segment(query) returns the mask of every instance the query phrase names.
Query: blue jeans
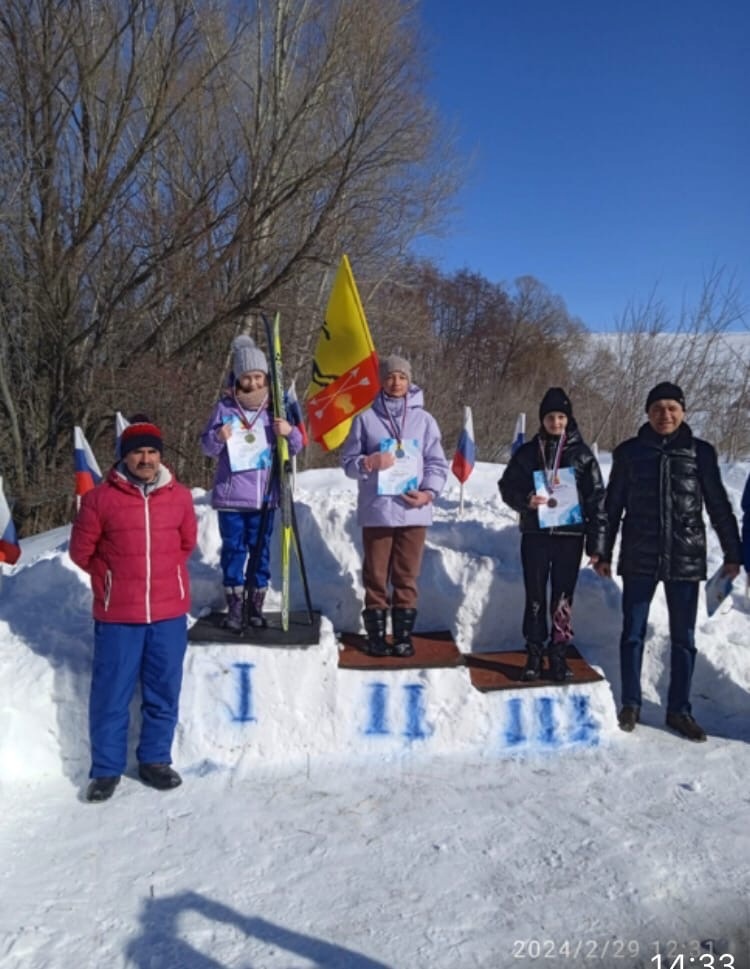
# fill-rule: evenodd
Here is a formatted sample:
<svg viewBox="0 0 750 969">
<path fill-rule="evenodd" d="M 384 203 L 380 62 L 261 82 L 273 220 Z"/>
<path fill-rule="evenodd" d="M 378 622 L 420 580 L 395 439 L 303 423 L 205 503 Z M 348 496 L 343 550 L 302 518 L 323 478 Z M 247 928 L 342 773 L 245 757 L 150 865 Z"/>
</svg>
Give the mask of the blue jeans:
<svg viewBox="0 0 750 969">
<path fill-rule="evenodd" d="M 261 527 L 262 511 L 218 511 L 219 530 L 222 540 L 220 559 L 224 587 L 244 587 L 247 578 L 248 585 L 253 588 L 264 589 L 270 584 L 270 550 L 274 519 L 274 509 L 269 509 L 263 534 L 261 535 Z M 257 562 L 254 573 L 250 576 L 249 571 L 254 551 L 259 546 Z"/>
<path fill-rule="evenodd" d="M 664 582 L 669 619 L 671 647 L 671 667 L 667 706 L 668 713 L 691 714 L 689 697 L 696 652 L 694 634 L 697 612 L 699 581 L 670 580 Z M 640 681 L 645 637 L 650 604 L 658 583 L 657 579 L 640 576 L 624 576 L 622 601 L 623 621 L 620 650 L 622 705 L 640 708 L 642 699 Z"/>
<path fill-rule="evenodd" d="M 136 753 L 139 763 L 171 763 L 171 748 L 178 717 L 179 699 L 187 641 L 187 620 L 184 615 L 177 618 L 145 624 L 95 622 L 94 653 L 89 708 L 89 722 L 92 763 L 90 777 L 120 776 L 126 769 L 129 714 L 129 705 L 140 678 L 142 696 L 140 741 Z"/>
</svg>

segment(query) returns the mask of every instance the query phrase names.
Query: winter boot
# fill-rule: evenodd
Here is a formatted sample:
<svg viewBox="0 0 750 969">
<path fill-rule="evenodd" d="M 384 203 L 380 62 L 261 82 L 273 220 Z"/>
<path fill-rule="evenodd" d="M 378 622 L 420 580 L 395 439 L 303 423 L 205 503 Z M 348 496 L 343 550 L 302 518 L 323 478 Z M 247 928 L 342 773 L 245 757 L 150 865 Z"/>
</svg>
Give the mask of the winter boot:
<svg viewBox="0 0 750 969">
<path fill-rule="evenodd" d="M 544 647 L 542 643 L 527 642 L 526 647 L 527 655 L 526 664 L 522 673 L 521 679 L 528 682 L 537 680 L 541 677 L 543 670 L 543 655 Z"/>
<path fill-rule="evenodd" d="M 367 634 L 367 651 L 369 655 L 382 657 L 391 655 L 391 649 L 385 640 L 386 628 L 386 618 L 387 614 L 385 609 L 368 608 L 361 612 Z"/>
<path fill-rule="evenodd" d="M 689 740 L 696 742 L 706 742 L 707 736 L 704 730 L 690 714 L 682 714 L 668 711 L 665 724 Z"/>
<path fill-rule="evenodd" d="M 93 803 L 97 803 L 105 801 L 111 797 L 120 781 L 120 776 L 110 776 L 106 777 L 99 777 L 92 779 L 88 786 L 86 793 L 86 800 Z"/>
<path fill-rule="evenodd" d="M 147 784 L 159 790 L 170 790 L 176 788 L 182 783 L 182 779 L 178 773 L 168 764 L 164 763 L 140 763 L 138 769 L 139 777 Z"/>
<path fill-rule="evenodd" d="M 267 589 L 262 589 L 254 588 L 250 594 L 248 601 L 248 621 L 250 626 L 256 628 L 263 628 L 267 627 L 267 621 L 263 615 L 263 606 Z"/>
<path fill-rule="evenodd" d="M 563 682 L 567 679 L 573 676 L 572 672 L 566 662 L 567 643 L 562 642 L 560 643 L 550 643 L 548 650 L 550 676 L 553 681 L 558 682 Z"/>
<path fill-rule="evenodd" d="M 415 651 L 410 635 L 415 623 L 417 612 L 416 608 L 403 608 L 393 607 L 392 612 L 393 640 L 392 652 L 393 656 L 404 657 L 413 656 Z"/>
<path fill-rule="evenodd" d="M 228 611 L 223 622 L 224 627 L 233 631 L 240 632 L 243 627 L 243 592 L 242 588 L 236 589 L 226 589 L 226 599 L 228 607 Z"/>
</svg>

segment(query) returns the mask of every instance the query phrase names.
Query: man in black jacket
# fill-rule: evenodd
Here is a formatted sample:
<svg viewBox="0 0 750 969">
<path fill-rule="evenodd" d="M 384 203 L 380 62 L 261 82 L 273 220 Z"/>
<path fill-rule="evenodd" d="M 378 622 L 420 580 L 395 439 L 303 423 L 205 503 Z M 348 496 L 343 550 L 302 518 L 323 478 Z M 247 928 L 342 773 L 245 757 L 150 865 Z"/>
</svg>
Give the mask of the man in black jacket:
<svg viewBox="0 0 750 969">
<path fill-rule="evenodd" d="M 685 400 L 680 386 L 664 381 L 650 391 L 646 404 L 647 421 L 635 436 L 615 449 L 606 498 L 608 525 L 606 551 L 594 568 L 602 576 L 610 577 L 612 548 L 624 513 L 618 573 L 623 577 L 623 624 L 620 647 L 622 705 L 618 718 L 621 729 L 630 732 L 639 721 L 641 701 L 640 678 L 649 607 L 659 580 L 664 583 L 670 625 L 671 665 L 666 724 L 691 741 L 705 741 L 706 734 L 693 717 L 689 697 L 696 652 L 694 637 L 700 580 L 706 579 L 706 537 L 702 511 L 704 503 L 724 554 L 723 574 L 735 578 L 742 562 L 738 526 L 721 479 L 715 450 L 709 443 L 694 437 L 685 419 Z"/>
</svg>

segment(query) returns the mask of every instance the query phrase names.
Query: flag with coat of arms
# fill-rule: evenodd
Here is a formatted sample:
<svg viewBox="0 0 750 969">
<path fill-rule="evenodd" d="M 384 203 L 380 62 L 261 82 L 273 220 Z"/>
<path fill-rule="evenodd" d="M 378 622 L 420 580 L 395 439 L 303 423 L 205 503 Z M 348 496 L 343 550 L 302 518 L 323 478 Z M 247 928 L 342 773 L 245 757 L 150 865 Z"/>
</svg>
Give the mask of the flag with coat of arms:
<svg viewBox="0 0 750 969">
<path fill-rule="evenodd" d="M 347 437 L 353 418 L 371 404 L 379 392 L 378 358 L 372 341 L 364 311 L 347 256 L 343 255 L 335 277 L 325 315 L 325 319 L 314 352 L 312 377 L 306 393 L 307 415 L 312 438 L 327 450 L 333 450 L 342 444 Z"/>
</svg>

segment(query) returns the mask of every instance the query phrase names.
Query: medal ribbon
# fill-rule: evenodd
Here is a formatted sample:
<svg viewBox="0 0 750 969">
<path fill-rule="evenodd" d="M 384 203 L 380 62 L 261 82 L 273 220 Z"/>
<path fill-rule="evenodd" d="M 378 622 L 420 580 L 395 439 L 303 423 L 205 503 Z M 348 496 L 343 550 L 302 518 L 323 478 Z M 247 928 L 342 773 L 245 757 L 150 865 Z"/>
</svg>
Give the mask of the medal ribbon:
<svg viewBox="0 0 750 969">
<path fill-rule="evenodd" d="M 245 410 L 244 409 L 235 396 L 234 400 L 238 411 L 243 430 L 248 431 L 252 431 L 253 428 L 265 407 L 268 401 L 268 393 L 265 397 L 257 409 L 253 418 L 252 421 L 248 421 Z"/>
<path fill-rule="evenodd" d="M 396 440 L 398 449 L 402 448 L 407 412 L 407 404 L 406 397 L 403 398 L 403 411 L 401 421 L 401 425 L 400 432 L 398 425 L 389 410 L 385 399 L 385 395 L 381 390 L 381 395 L 383 399 L 383 407 L 385 411 L 389 429 Z"/>
<path fill-rule="evenodd" d="M 540 436 L 539 445 L 545 476 L 550 494 L 554 492 L 554 487 L 561 460 L 563 448 L 566 441 L 566 436 L 564 432 L 561 435 L 556 448 L 553 460 L 553 466 L 550 472 L 547 465 L 544 446 Z"/>
</svg>

